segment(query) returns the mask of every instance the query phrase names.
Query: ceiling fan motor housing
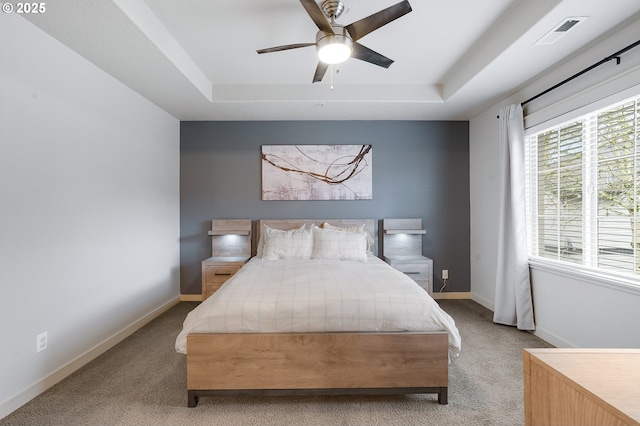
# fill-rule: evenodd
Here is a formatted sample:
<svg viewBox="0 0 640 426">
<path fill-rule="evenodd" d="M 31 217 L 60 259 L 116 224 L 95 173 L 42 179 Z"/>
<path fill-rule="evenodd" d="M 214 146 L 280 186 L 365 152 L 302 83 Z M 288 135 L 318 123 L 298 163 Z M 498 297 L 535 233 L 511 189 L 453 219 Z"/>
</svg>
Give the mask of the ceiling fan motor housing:
<svg viewBox="0 0 640 426">
<path fill-rule="evenodd" d="M 342 1 L 330 0 L 324 0 L 321 5 L 321 8 L 324 14 L 330 19 L 332 18 L 336 19 L 343 13 L 344 9 L 344 5 Z"/>
<path fill-rule="evenodd" d="M 347 30 L 342 25 L 332 25 L 334 33 L 330 33 L 323 31 L 319 31 L 316 35 L 316 46 L 319 58 L 326 63 L 338 63 L 344 61 L 350 56 L 353 46 L 353 42 Z M 323 55 L 323 49 L 332 47 L 342 49 L 345 51 L 345 56 L 340 59 L 328 59 L 326 55 Z"/>
</svg>

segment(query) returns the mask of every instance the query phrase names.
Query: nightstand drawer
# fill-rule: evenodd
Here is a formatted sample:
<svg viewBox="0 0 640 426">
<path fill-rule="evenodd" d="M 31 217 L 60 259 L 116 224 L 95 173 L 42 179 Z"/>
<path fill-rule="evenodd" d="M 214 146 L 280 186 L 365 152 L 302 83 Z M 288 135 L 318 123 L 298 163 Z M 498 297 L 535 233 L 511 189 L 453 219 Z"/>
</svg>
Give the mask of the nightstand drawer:
<svg viewBox="0 0 640 426">
<path fill-rule="evenodd" d="M 394 268 L 404 273 L 413 280 L 430 294 L 432 294 L 433 278 L 433 263 L 432 259 L 422 256 L 396 256 L 394 257 L 386 256 L 382 259 Z"/>
<path fill-rule="evenodd" d="M 216 257 L 212 257 L 202 262 L 202 300 L 206 299 L 216 291 L 244 265 L 248 258 L 244 258 L 236 257 L 232 258 Z"/>
<path fill-rule="evenodd" d="M 392 265 L 398 270 L 404 273 L 415 281 L 428 281 L 428 275 L 429 269 L 428 264 L 424 263 L 397 263 Z"/>
<path fill-rule="evenodd" d="M 234 274 L 240 269 L 241 265 L 206 265 L 205 268 L 204 278 L 205 282 L 210 283 L 224 282 Z"/>
<path fill-rule="evenodd" d="M 239 265 L 238 267 L 206 267 L 205 278 L 203 281 L 203 300 L 205 300 L 220 288 L 226 281 L 232 277 L 235 272 L 239 269 Z"/>
</svg>

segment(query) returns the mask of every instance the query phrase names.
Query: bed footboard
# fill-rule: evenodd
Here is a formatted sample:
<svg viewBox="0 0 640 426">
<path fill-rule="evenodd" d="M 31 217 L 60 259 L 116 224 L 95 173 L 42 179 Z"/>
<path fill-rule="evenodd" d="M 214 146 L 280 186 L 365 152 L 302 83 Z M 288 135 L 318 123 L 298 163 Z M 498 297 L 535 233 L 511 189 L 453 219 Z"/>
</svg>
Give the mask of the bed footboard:
<svg viewBox="0 0 640 426">
<path fill-rule="evenodd" d="M 439 403 L 448 404 L 448 336 L 446 332 L 401 332 L 397 333 L 329 333 L 189 334 L 187 341 L 187 376 L 188 406 L 195 407 L 200 396 L 232 395 L 337 395 L 423 393 L 437 393 Z"/>
</svg>

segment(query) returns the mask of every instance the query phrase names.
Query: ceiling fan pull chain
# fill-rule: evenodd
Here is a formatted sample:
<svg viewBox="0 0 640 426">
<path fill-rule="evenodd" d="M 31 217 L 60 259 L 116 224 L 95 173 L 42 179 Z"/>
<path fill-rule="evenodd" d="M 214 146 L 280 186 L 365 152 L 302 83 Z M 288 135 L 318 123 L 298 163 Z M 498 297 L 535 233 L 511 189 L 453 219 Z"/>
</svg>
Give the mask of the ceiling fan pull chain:
<svg viewBox="0 0 640 426">
<path fill-rule="evenodd" d="M 333 64 L 331 64 L 330 67 L 330 89 L 332 92 L 334 87 L 333 84 Z"/>
</svg>

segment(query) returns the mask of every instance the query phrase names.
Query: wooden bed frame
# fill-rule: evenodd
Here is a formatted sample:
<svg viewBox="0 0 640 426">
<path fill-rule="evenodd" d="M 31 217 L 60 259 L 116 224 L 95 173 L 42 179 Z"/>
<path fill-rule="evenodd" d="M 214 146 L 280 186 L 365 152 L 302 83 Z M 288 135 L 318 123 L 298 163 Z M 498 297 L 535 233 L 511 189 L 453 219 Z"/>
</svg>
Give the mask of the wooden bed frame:
<svg viewBox="0 0 640 426">
<path fill-rule="evenodd" d="M 295 333 L 192 333 L 187 338 L 187 375 L 188 407 L 195 407 L 200 396 L 237 395 L 340 395 L 437 393 L 439 404 L 448 404 L 448 335 L 446 331 L 429 332 Z M 279 229 L 294 229 L 305 223 L 319 225 L 326 221 L 312 220 L 262 220 L 257 222 L 254 242 L 258 239 L 264 225 Z M 364 223 L 372 236 L 376 236 L 374 220 L 350 220 L 328 220 L 334 226 L 347 226 Z"/>
</svg>

